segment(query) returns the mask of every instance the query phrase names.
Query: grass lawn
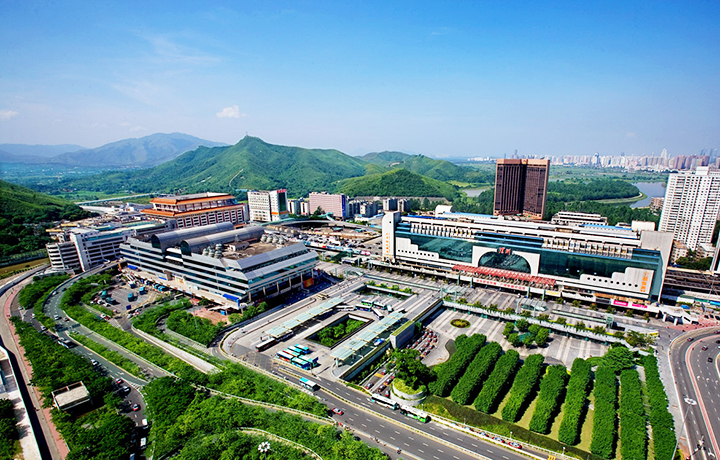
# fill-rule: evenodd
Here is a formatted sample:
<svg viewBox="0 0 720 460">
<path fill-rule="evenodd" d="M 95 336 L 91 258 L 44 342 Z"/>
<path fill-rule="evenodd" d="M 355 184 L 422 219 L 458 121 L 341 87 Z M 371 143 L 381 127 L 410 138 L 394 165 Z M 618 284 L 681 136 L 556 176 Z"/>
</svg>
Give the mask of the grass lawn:
<svg viewBox="0 0 720 460">
<path fill-rule="evenodd" d="M 49 263 L 48 257 L 43 259 L 38 259 L 24 262 L 0 268 L 0 276 L 14 271 L 33 267 L 47 263 Z"/>
</svg>

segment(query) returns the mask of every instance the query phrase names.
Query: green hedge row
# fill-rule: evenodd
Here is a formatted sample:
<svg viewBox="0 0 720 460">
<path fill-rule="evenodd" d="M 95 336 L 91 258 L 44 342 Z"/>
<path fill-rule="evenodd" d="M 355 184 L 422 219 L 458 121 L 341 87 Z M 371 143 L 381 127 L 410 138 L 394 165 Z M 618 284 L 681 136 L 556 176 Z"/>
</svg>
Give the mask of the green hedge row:
<svg viewBox="0 0 720 460">
<path fill-rule="evenodd" d="M 475 334 L 470 337 L 462 335 L 457 338 L 455 342 L 457 348 L 455 352 L 448 361 L 439 367 L 440 371 L 436 373 L 438 379 L 430 384 L 430 391 L 434 394 L 443 397 L 447 396 L 450 392 L 482 346 L 485 344 L 486 336 L 481 334 Z"/>
<path fill-rule="evenodd" d="M 568 379 L 567 368 L 561 364 L 548 367 L 545 375 L 540 384 L 540 389 L 538 397 L 536 401 L 535 409 L 529 425 L 530 430 L 538 433 L 545 434 L 549 433 L 552 421 L 555 417 L 564 399 L 564 393 Z"/>
<path fill-rule="evenodd" d="M 620 435 L 621 455 L 623 459 L 637 459 L 644 460 L 647 456 L 647 436 L 645 410 L 642 397 L 640 380 L 638 371 L 634 369 L 623 370 L 620 376 L 620 407 L 619 411 L 620 419 Z"/>
<path fill-rule="evenodd" d="M 594 414 L 592 439 L 590 448 L 591 452 L 604 458 L 609 459 L 614 458 L 615 454 L 617 435 L 617 381 L 615 373 L 610 367 L 600 365 L 595 372 L 594 405 Z"/>
<path fill-rule="evenodd" d="M 510 391 L 510 395 L 502 411 L 502 418 L 507 421 L 516 422 L 520 417 L 526 408 L 530 398 L 534 390 L 542 375 L 544 359 L 544 355 L 534 354 L 526 358 L 523 365 L 517 374 L 512 387 Z"/>
<path fill-rule="evenodd" d="M 573 445 L 579 443 L 579 436 L 586 412 L 587 398 L 590 387 L 591 377 L 591 365 L 586 361 L 580 358 L 576 358 L 573 363 L 570 379 L 568 385 L 565 405 L 563 407 L 563 418 L 559 429 L 558 440 L 566 444 Z"/>
<path fill-rule="evenodd" d="M 495 368 L 485 383 L 474 403 L 476 409 L 486 413 L 491 413 L 504 395 L 506 390 L 512 382 L 519 360 L 519 353 L 514 350 L 510 350 L 498 359 Z"/>
<path fill-rule="evenodd" d="M 658 368 L 657 359 L 655 356 L 650 355 L 643 357 L 643 364 L 645 371 L 645 377 L 650 405 L 650 411 L 649 418 L 652 428 L 653 437 L 654 456 L 655 460 L 671 458 L 674 448 L 676 440 L 672 415 L 668 412 L 668 401 L 664 386 L 660 379 Z"/>
<path fill-rule="evenodd" d="M 483 383 L 494 367 L 495 363 L 502 353 L 502 346 L 496 342 L 491 342 L 483 347 L 477 354 L 451 393 L 452 400 L 459 404 L 464 405 L 472 402 L 482 387 Z"/>
</svg>

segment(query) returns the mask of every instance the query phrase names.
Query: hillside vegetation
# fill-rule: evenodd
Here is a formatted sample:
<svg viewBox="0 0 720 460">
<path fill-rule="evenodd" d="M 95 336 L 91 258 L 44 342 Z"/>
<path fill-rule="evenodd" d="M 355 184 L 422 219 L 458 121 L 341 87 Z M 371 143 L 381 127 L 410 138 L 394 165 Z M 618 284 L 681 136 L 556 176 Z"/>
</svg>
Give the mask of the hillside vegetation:
<svg viewBox="0 0 720 460">
<path fill-rule="evenodd" d="M 45 243 L 50 241 L 41 224 L 63 219 L 77 220 L 91 215 L 74 204 L 59 198 L 43 194 L 30 189 L 0 180 L 0 257 L 31 251 L 43 248 Z"/>
<path fill-rule="evenodd" d="M 401 169 L 395 169 L 385 173 L 368 175 L 363 177 L 344 180 L 340 183 L 339 190 L 349 196 L 403 196 L 426 197 L 444 197 L 450 201 L 460 196 L 456 187 L 447 183 Z"/>
<path fill-rule="evenodd" d="M 425 175 L 430 178 L 442 181 L 453 181 L 478 184 L 483 183 L 492 183 L 494 180 L 494 173 L 490 172 L 482 171 L 469 167 L 459 166 L 445 160 L 435 159 L 422 155 L 411 155 L 400 152 L 383 151 L 385 152 L 375 152 L 367 154 L 361 157 L 366 162 L 383 167 L 392 168 L 401 168 L 417 174 Z"/>
<path fill-rule="evenodd" d="M 312 190 L 335 190 L 337 180 L 364 175 L 366 171 L 364 162 L 335 150 L 308 149 L 268 144 L 257 138 L 247 136 L 236 144 L 228 147 L 200 147 L 184 154 L 173 160 L 146 170 L 109 173 L 70 181 L 67 185 L 77 189 L 110 192 L 132 190 L 136 192 L 166 191 L 179 191 L 189 193 L 206 191 L 233 192 L 237 189 L 266 189 L 287 188 L 292 196 L 305 196 Z"/>
</svg>

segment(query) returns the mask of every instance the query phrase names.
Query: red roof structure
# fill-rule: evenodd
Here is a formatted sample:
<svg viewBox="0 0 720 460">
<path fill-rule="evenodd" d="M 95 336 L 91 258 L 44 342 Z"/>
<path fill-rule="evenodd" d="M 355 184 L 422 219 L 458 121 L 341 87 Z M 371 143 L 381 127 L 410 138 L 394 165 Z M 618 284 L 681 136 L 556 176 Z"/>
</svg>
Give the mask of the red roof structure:
<svg viewBox="0 0 720 460">
<path fill-rule="evenodd" d="M 507 280 L 527 281 L 528 282 L 540 285 L 553 286 L 556 284 L 554 279 L 518 272 L 486 267 L 476 267 L 464 265 L 455 265 L 451 270 L 473 275 L 486 275 L 498 278 L 503 278 Z"/>
</svg>

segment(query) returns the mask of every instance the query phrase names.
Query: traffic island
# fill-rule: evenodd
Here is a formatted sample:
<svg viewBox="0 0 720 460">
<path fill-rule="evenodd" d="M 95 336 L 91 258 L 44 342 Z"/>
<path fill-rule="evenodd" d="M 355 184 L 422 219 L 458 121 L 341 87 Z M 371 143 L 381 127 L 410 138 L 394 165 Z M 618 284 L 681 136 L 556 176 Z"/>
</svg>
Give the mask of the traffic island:
<svg viewBox="0 0 720 460">
<path fill-rule="evenodd" d="M 391 393 L 390 398 L 404 405 L 414 407 L 420 405 L 425 399 L 427 395 L 426 386 L 422 385 L 417 389 L 413 389 L 402 380 L 403 379 L 395 378 L 391 387 Z"/>
</svg>

